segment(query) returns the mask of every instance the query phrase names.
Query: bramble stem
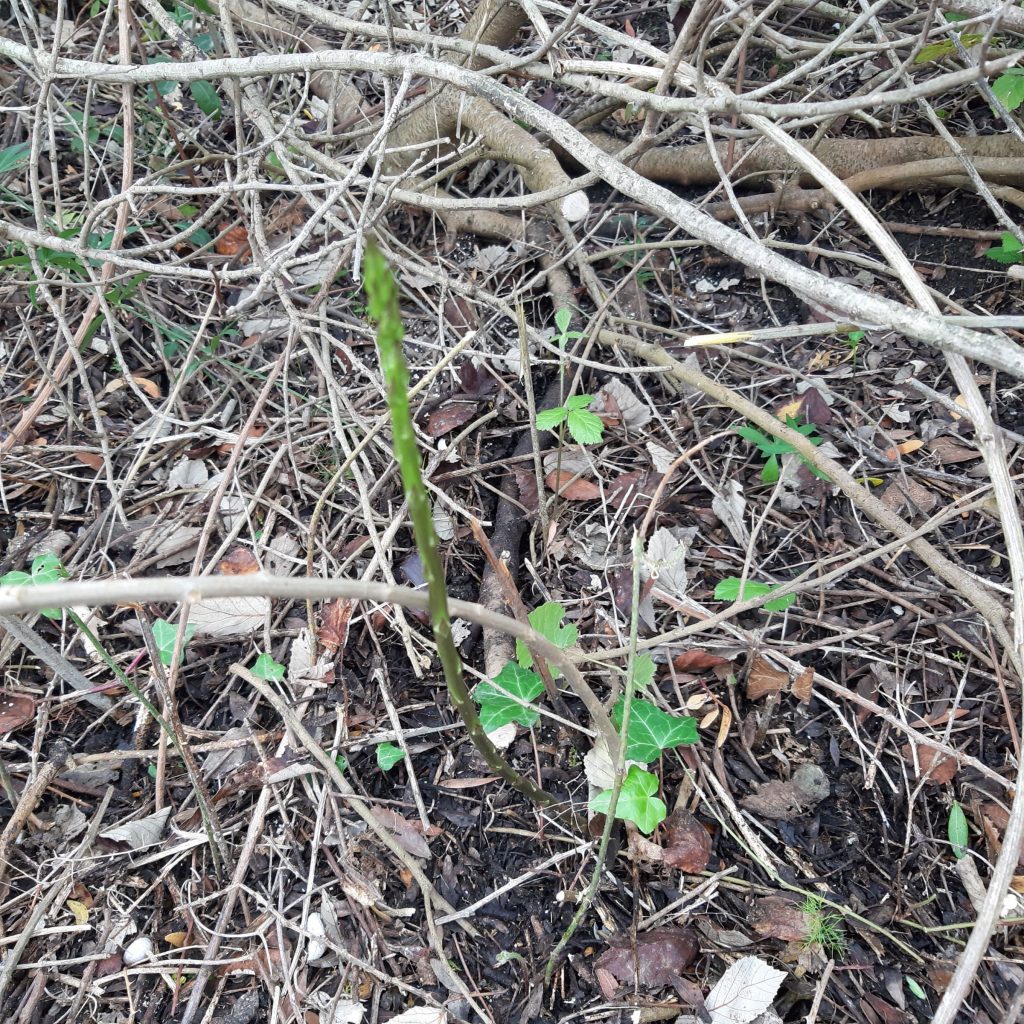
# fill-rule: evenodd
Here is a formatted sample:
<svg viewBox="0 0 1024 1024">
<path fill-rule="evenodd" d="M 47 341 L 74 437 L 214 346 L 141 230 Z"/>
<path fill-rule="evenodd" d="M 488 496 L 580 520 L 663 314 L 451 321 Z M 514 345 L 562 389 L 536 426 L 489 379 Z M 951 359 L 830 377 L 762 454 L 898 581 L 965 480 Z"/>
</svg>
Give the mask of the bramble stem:
<svg viewBox="0 0 1024 1024">
<path fill-rule="evenodd" d="M 465 726 L 470 739 L 489 767 L 513 787 L 539 805 L 550 806 L 556 802 L 554 798 L 515 770 L 493 745 L 481 723 L 463 675 L 461 659 L 452 636 L 445 581 L 427 492 L 421 475 L 419 453 L 408 402 L 409 376 L 402 345 L 404 331 L 399 308 L 397 284 L 384 256 L 372 241 L 367 241 L 362 267 L 370 317 L 377 322 L 377 344 L 392 425 L 394 453 L 399 468 L 427 587 L 430 620 L 450 699 Z"/>
</svg>

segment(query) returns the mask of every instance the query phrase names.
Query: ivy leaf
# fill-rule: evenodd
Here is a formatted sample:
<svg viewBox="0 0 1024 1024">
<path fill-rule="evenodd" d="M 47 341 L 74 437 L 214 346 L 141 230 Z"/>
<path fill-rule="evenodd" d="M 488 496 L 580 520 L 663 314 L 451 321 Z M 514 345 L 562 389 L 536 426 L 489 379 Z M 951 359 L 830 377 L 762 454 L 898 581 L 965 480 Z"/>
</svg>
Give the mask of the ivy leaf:
<svg viewBox="0 0 1024 1024">
<path fill-rule="evenodd" d="M 152 629 L 161 663 L 167 667 L 171 667 L 178 628 L 178 626 L 163 619 L 158 619 L 153 624 Z M 197 627 L 190 623 L 185 627 L 184 644 L 186 645 L 195 633 Z"/>
<path fill-rule="evenodd" d="M 1024 101 L 1024 68 L 1015 67 L 1009 69 L 997 78 L 992 87 L 996 98 L 1005 106 L 1008 111 L 1015 111 Z"/>
<path fill-rule="evenodd" d="M 649 701 L 638 698 L 632 703 L 625 754 L 626 759 L 648 764 L 658 759 L 662 751 L 683 744 L 697 743 L 698 733 L 696 720 L 688 716 L 675 716 L 665 712 Z M 611 716 L 616 728 L 621 729 L 623 714 L 624 698 L 620 697 L 613 710 Z"/>
<path fill-rule="evenodd" d="M 779 584 L 768 584 L 750 580 L 744 581 L 741 589 L 741 580 L 736 577 L 729 577 L 720 581 L 717 585 L 714 592 L 715 599 L 730 601 L 747 600 L 756 598 L 772 592 L 778 588 Z M 796 600 L 796 594 L 788 594 L 767 602 L 762 606 L 765 611 L 782 611 L 791 606 Z"/>
<path fill-rule="evenodd" d="M 960 803 L 954 800 L 950 809 L 947 827 L 948 836 L 954 856 L 958 861 L 967 855 L 969 842 L 969 832 L 967 820 Z"/>
<path fill-rule="evenodd" d="M 377 744 L 376 751 L 376 758 L 378 766 L 382 771 L 387 772 L 397 764 L 403 760 L 405 756 L 404 751 L 398 746 L 389 742 Z"/>
<path fill-rule="evenodd" d="M 572 625 L 561 625 L 566 609 L 557 602 L 546 602 L 528 614 L 528 620 L 531 626 L 546 639 L 563 651 L 577 642 L 578 636 L 578 629 Z M 516 658 L 519 665 L 526 669 L 533 667 L 533 657 L 527 646 L 522 641 L 517 639 L 516 644 Z M 561 673 L 552 668 L 553 677 L 558 677 Z"/>
<path fill-rule="evenodd" d="M 67 577 L 68 573 L 59 558 L 54 553 L 42 553 L 33 559 L 29 573 L 16 570 L 5 574 L 0 580 L 0 585 L 13 586 L 30 586 L 56 583 Z M 40 614 L 49 619 L 61 619 L 63 610 L 57 608 L 40 609 Z"/>
<path fill-rule="evenodd" d="M 489 733 L 511 722 L 516 722 L 526 727 L 532 727 L 539 718 L 538 713 L 516 701 L 512 697 L 528 702 L 537 697 L 544 690 L 543 682 L 538 675 L 510 660 L 493 681 L 481 683 L 475 690 L 474 696 L 480 707 L 480 720 L 485 730 Z"/>
<path fill-rule="evenodd" d="M 570 435 L 579 445 L 599 443 L 603 437 L 604 423 L 598 415 L 586 409 L 570 410 L 567 415 L 567 424 Z M 590 400 L 589 396 L 576 396 L 583 398 Z"/>
<path fill-rule="evenodd" d="M 985 255 L 991 259 L 1004 264 L 1013 264 L 1021 262 L 1024 257 L 1021 243 L 1012 233 L 1003 232 L 999 246 L 993 246 L 986 250 Z M 1024 88 L 1024 76 L 1021 81 Z"/>
<path fill-rule="evenodd" d="M 539 430 L 554 430 L 565 420 L 568 413 L 566 407 L 560 406 L 555 408 L 542 411 L 537 414 L 536 421 L 536 425 Z"/>
<path fill-rule="evenodd" d="M 198 80 L 189 84 L 190 93 L 198 106 L 206 115 L 217 118 L 221 116 L 221 100 L 216 90 L 208 81 Z"/>
<path fill-rule="evenodd" d="M 650 834 L 660 822 L 664 821 L 667 815 L 666 804 L 656 796 L 659 783 L 656 776 L 643 770 L 636 766 L 631 766 L 623 782 L 616 806 L 616 818 L 633 821 L 642 832 Z M 589 809 L 595 813 L 606 813 L 610 805 L 611 789 L 600 793 L 589 802 Z"/>
<path fill-rule="evenodd" d="M 255 663 L 250 670 L 257 678 L 269 681 L 274 681 L 282 679 L 285 674 L 285 666 L 275 660 L 271 655 L 264 653 L 259 655 Z"/>
</svg>

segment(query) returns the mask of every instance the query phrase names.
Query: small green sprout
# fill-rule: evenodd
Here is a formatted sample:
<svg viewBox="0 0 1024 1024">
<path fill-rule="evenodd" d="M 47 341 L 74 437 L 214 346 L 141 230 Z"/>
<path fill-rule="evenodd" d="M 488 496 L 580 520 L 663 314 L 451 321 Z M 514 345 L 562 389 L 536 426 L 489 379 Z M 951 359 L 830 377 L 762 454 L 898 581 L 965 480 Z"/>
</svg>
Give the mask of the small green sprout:
<svg viewBox="0 0 1024 1024">
<path fill-rule="evenodd" d="M 762 482 L 768 484 L 777 482 L 780 475 L 779 455 L 797 454 L 791 444 L 778 438 L 769 437 L 752 425 L 735 428 L 735 432 L 750 443 L 754 444 L 766 460 L 761 475 Z M 814 435 L 814 424 L 801 424 L 794 417 L 787 417 L 786 425 L 806 437 L 809 442 L 816 446 L 822 444 L 822 438 Z M 816 477 L 828 480 L 827 476 L 815 467 L 801 454 L 800 459 Z"/>
<path fill-rule="evenodd" d="M 818 897 L 808 896 L 800 908 L 805 916 L 808 932 L 803 944 L 806 948 L 819 947 L 833 959 L 839 959 L 846 953 L 848 944 L 843 925 L 842 915 L 828 910 L 826 904 Z"/>
</svg>

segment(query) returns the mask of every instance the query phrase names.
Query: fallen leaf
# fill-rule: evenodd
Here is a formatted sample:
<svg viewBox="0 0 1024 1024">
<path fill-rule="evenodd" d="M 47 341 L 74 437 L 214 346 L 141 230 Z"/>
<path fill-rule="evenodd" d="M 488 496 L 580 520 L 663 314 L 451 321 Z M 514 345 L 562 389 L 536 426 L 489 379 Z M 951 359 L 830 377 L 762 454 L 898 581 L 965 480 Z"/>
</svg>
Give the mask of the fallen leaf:
<svg viewBox="0 0 1024 1024">
<path fill-rule="evenodd" d="M 435 438 L 445 436 L 469 421 L 476 415 L 477 409 L 476 403 L 462 402 L 450 402 L 433 411 L 428 418 L 426 428 L 427 435 Z"/>
<path fill-rule="evenodd" d="M 749 541 L 749 530 L 744 517 L 746 504 L 742 486 L 736 479 L 725 480 L 723 491 L 714 495 L 711 506 L 713 512 L 726 527 L 733 538 L 744 549 Z"/>
<path fill-rule="evenodd" d="M 215 250 L 217 254 L 225 256 L 235 256 L 249 248 L 247 230 L 243 224 L 228 229 L 225 223 L 218 226 L 222 232 L 215 242 Z"/>
<path fill-rule="evenodd" d="M 136 375 L 132 375 L 132 380 L 150 397 L 158 400 L 161 396 L 161 390 L 158 384 L 148 378 Z"/>
<path fill-rule="evenodd" d="M 733 717 L 732 712 L 728 706 L 721 705 L 721 720 L 719 724 L 719 729 L 714 746 L 719 749 L 723 746 L 728 737 Z"/>
<path fill-rule="evenodd" d="M 885 451 L 885 456 L 891 461 L 897 461 L 900 456 L 910 454 L 924 446 L 924 441 L 917 439 L 909 439 Z"/>
<path fill-rule="evenodd" d="M 912 512 L 929 515 L 939 502 L 937 495 L 914 477 L 905 479 L 897 479 L 890 482 L 880 496 L 882 503 L 894 511 L 900 512 L 906 509 Z"/>
<path fill-rule="evenodd" d="M 825 427 L 831 424 L 834 417 L 830 406 L 821 391 L 815 387 L 809 387 L 803 393 L 801 397 L 799 417 L 804 423 L 812 423 L 818 426 Z"/>
<path fill-rule="evenodd" d="M 182 948 L 186 943 L 188 936 L 188 932 L 179 931 L 166 933 L 161 940 L 173 948 Z"/>
<path fill-rule="evenodd" d="M 711 1024 L 748 1024 L 770 1007 L 782 982 L 786 977 L 786 973 L 775 969 L 757 957 L 745 957 L 730 966 L 708 995 L 705 1002 Z"/>
<path fill-rule="evenodd" d="M 662 475 L 642 470 L 635 470 L 618 475 L 607 486 L 606 497 L 607 503 L 615 509 L 621 509 L 625 504 L 632 515 L 639 515 L 646 512 L 661 479 Z"/>
<path fill-rule="evenodd" d="M 640 401 L 631 389 L 619 377 L 614 377 L 602 387 L 589 408 L 598 415 L 602 416 L 610 413 L 628 428 L 634 430 L 641 428 L 650 422 L 653 417 L 653 412 L 648 404 Z"/>
<path fill-rule="evenodd" d="M 562 470 L 549 472 L 545 478 L 545 482 L 550 489 L 557 492 L 563 499 L 571 501 L 587 501 L 601 498 L 601 490 L 597 485 L 590 481 L 583 479 L 575 479 L 575 473 L 570 470 Z"/>
<path fill-rule="evenodd" d="M 954 464 L 967 461 L 973 461 L 981 457 L 980 451 L 957 443 L 952 438 L 945 436 L 939 436 L 930 441 L 928 446 L 931 453 L 935 455 L 940 463 L 944 465 Z"/>
<path fill-rule="evenodd" d="M 195 635 L 221 638 L 247 636 L 262 627 L 270 612 L 270 599 L 262 596 L 254 595 L 222 598 L 207 598 L 196 602 L 189 608 L 189 625 L 195 627 Z"/>
<path fill-rule="evenodd" d="M 705 828 L 693 814 L 683 807 L 677 807 L 666 819 L 664 826 L 666 840 L 664 848 L 663 860 L 666 865 L 688 874 L 696 874 L 706 868 L 711 856 L 711 837 Z"/>
<path fill-rule="evenodd" d="M 656 588 L 673 597 L 685 597 L 688 585 L 688 573 L 686 567 L 686 558 L 692 541 L 697 532 L 695 528 L 685 528 L 674 532 L 666 527 L 659 527 L 651 536 L 640 568 L 641 580 L 653 580 Z"/>
<path fill-rule="evenodd" d="M 609 974 L 622 984 L 631 985 L 638 981 L 641 986 L 658 989 L 671 985 L 694 960 L 699 952 L 699 946 L 694 932 L 688 928 L 662 927 L 636 935 L 636 957 L 634 957 L 630 935 L 618 935 L 609 940 L 609 949 L 598 958 L 595 966 Z"/>
<path fill-rule="evenodd" d="M 125 843 L 132 851 L 156 844 L 162 837 L 172 809 L 167 807 L 155 813 L 99 833 L 102 837 L 114 842 Z"/>
<path fill-rule="evenodd" d="M 415 824 L 405 819 L 389 808 L 373 805 L 369 809 L 374 816 L 389 832 L 393 833 L 400 846 L 414 856 L 427 860 L 431 858 L 431 852 L 420 830 Z"/>
<path fill-rule="evenodd" d="M 103 460 L 101 456 L 94 453 L 82 451 L 76 451 L 72 454 L 76 459 L 90 468 L 97 471 L 103 468 Z"/>
<path fill-rule="evenodd" d="M 813 691 L 813 684 L 815 672 L 813 668 L 808 666 L 799 673 L 794 680 L 792 686 L 792 693 L 801 703 L 807 703 L 811 698 Z"/>
<path fill-rule="evenodd" d="M 933 747 L 921 745 L 917 747 L 918 777 L 923 777 L 926 783 L 933 785 L 943 785 L 951 782 L 956 775 L 958 768 L 957 760 Z M 912 745 L 908 743 L 901 748 L 902 755 L 907 763 L 912 765 L 914 761 L 914 755 Z"/>
<path fill-rule="evenodd" d="M 716 666 L 730 664 L 730 660 L 711 653 L 701 648 L 683 652 L 675 656 L 672 663 L 676 671 L 692 674 L 697 674 L 715 668 Z"/>
<path fill-rule="evenodd" d="M 76 925 L 82 926 L 88 923 L 89 915 L 89 909 L 83 902 L 69 898 L 66 902 L 67 909 L 72 913 Z"/>
<path fill-rule="evenodd" d="M 536 511 L 539 506 L 539 495 L 536 476 L 532 468 L 518 465 L 511 468 L 511 472 L 518 494 L 518 502 L 529 512 Z"/>
<path fill-rule="evenodd" d="M 426 1007 L 417 1007 L 405 1011 L 390 1019 L 387 1024 L 447 1024 L 448 1018 L 447 1011 L 442 1008 Z"/>
<path fill-rule="evenodd" d="M 757 785 L 754 792 L 740 800 L 740 805 L 758 817 L 786 821 L 793 820 L 822 801 L 830 792 L 830 786 L 824 771 L 816 765 L 804 764 L 795 770 L 791 779 L 783 781 L 774 780 Z"/>
<path fill-rule="evenodd" d="M 321 645 L 332 654 L 336 653 L 339 649 L 344 649 L 347 639 L 349 623 L 353 609 L 353 602 L 349 600 L 336 599 L 325 604 L 321 613 L 321 625 L 317 633 L 317 637 Z"/>
<path fill-rule="evenodd" d="M 777 694 L 783 691 L 789 685 L 789 672 L 774 668 L 763 656 L 757 654 L 754 658 L 747 675 L 746 686 L 746 695 L 748 699 L 754 701 L 766 696 Z"/>
<path fill-rule="evenodd" d="M 14 732 L 35 718 L 35 700 L 30 695 L 8 691 L 0 691 L 0 733 Z"/>
<path fill-rule="evenodd" d="M 804 942 L 808 936 L 808 922 L 807 917 L 798 903 L 781 896 L 769 896 L 754 901 L 747 918 L 748 922 L 758 935 L 765 938 L 773 938 L 788 942 Z"/>
<path fill-rule="evenodd" d="M 252 551 L 244 547 L 238 547 L 227 554 L 217 565 L 217 574 L 225 576 L 238 576 L 254 574 L 261 572 L 261 566 Z"/>
</svg>

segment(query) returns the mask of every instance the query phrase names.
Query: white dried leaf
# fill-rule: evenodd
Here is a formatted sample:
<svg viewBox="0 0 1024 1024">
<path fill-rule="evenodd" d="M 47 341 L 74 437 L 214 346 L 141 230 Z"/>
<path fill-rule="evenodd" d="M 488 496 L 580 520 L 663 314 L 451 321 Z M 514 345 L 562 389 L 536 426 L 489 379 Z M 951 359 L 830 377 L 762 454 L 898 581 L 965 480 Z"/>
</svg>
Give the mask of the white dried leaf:
<svg viewBox="0 0 1024 1024">
<path fill-rule="evenodd" d="M 175 464 L 168 474 L 167 485 L 169 489 L 192 489 L 205 487 L 209 479 L 209 469 L 202 460 L 192 460 L 184 458 Z"/>
<path fill-rule="evenodd" d="M 179 526 L 169 529 L 164 525 L 154 525 L 140 532 L 134 541 L 134 552 L 141 557 L 158 557 L 155 568 L 165 568 L 193 560 L 201 530 L 198 526 Z"/>
<path fill-rule="evenodd" d="M 757 957 L 745 957 L 730 966 L 706 998 L 706 1008 L 711 1016 L 711 1024 L 748 1024 L 770 1007 L 782 982 L 786 977 L 786 972 L 777 970 Z"/>
<path fill-rule="evenodd" d="M 338 1003 L 333 1007 L 333 1011 L 326 1009 L 320 1013 L 320 1024 L 361 1024 L 365 1013 L 365 1008 L 359 1003 L 345 1000 Z"/>
<path fill-rule="evenodd" d="M 245 636 L 262 627 L 270 612 L 270 599 L 263 596 L 244 596 L 204 599 L 193 604 L 189 611 L 189 624 L 196 626 L 196 636 L 210 636 L 219 638 Z"/>
<path fill-rule="evenodd" d="M 749 530 L 744 518 L 744 514 L 746 502 L 743 493 L 743 489 L 739 482 L 734 479 L 730 479 L 725 482 L 723 492 L 715 494 L 712 500 L 712 510 L 727 528 L 732 536 L 740 546 L 745 548 L 749 540 Z"/>
<path fill-rule="evenodd" d="M 673 531 L 663 527 L 655 531 L 648 542 L 647 551 L 641 567 L 641 576 L 643 580 L 653 579 L 659 589 L 672 596 L 684 597 L 687 589 L 688 577 L 685 562 L 691 541 L 696 532 L 693 528 Z"/>
<path fill-rule="evenodd" d="M 110 829 L 100 833 L 102 837 L 115 842 L 126 843 L 133 851 L 156 844 L 163 835 L 171 811 L 169 807 L 147 816 Z"/>
<path fill-rule="evenodd" d="M 649 442 L 645 445 L 651 458 L 653 468 L 659 473 L 664 474 L 668 472 L 676 458 L 669 450 L 653 442 Z"/>
<path fill-rule="evenodd" d="M 279 533 L 270 542 L 267 547 L 264 558 L 266 570 L 270 575 L 287 576 L 300 559 L 300 547 L 298 541 L 291 535 L 287 533 Z"/>
<path fill-rule="evenodd" d="M 641 402 L 630 388 L 619 377 L 614 377 L 601 388 L 596 398 L 599 408 L 594 410 L 599 412 L 602 402 L 602 396 L 609 396 L 618 408 L 624 425 L 631 430 L 640 429 L 652 420 L 653 413 L 650 407 L 645 403 Z"/>
<path fill-rule="evenodd" d="M 508 262 L 514 257 L 514 253 L 508 245 L 491 245 L 481 249 L 467 265 L 487 273 L 494 271 Z"/>
<path fill-rule="evenodd" d="M 438 539 L 442 541 L 447 541 L 453 539 L 455 535 L 455 525 L 448 511 L 442 505 L 434 503 L 432 510 L 432 518 L 435 531 Z"/>
<path fill-rule="evenodd" d="M 494 747 L 500 751 L 508 748 L 515 739 L 517 732 L 517 728 L 515 722 L 510 722 L 492 731 L 487 733 L 487 735 Z"/>
<path fill-rule="evenodd" d="M 327 945 L 325 941 L 326 931 L 323 920 L 319 912 L 314 911 L 308 916 L 306 924 L 306 930 L 309 935 L 306 950 L 307 960 L 314 961 L 319 959 L 326 953 Z"/>
<path fill-rule="evenodd" d="M 252 753 L 252 747 L 245 742 L 227 749 L 211 751 L 205 758 L 202 765 L 202 772 L 205 777 L 211 779 L 218 779 L 223 778 L 242 764 Z M 222 740 L 227 741 L 246 740 L 250 735 L 250 730 L 243 726 L 236 726 L 223 733 Z"/>
<path fill-rule="evenodd" d="M 390 1019 L 389 1024 L 447 1024 L 448 1016 L 445 1009 L 432 1007 L 417 1007 L 406 1011 Z"/>
<path fill-rule="evenodd" d="M 312 652 L 314 643 L 312 635 L 308 628 L 303 628 L 292 644 L 289 654 L 287 674 L 289 684 L 296 691 L 311 684 L 322 683 L 331 669 L 332 660 L 329 655 L 322 654 L 314 664 L 312 657 Z"/>
<path fill-rule="evenodd" d="M 43 554 L 53 554 L 59 558 L 71 543 L 73 538 L 66 531 L 56 530 L 51 532 L 31 547 L 28 557 L 29 562 L 36 557 Z"/>
<path fill-rule="evenodd" d="M 470 635 L 472 631 L 471 625 L 465 619 L 454 619 L 451 623 L 452 638 L 456 647 L 460 647 Z"/>
<path fill-rule="evenodd" d="M 565 448 L 548 453 L 543 460 L 543 466 L 545 475 L 560 469 L 565 480 L 570 476 L 578 474 L 583 478 L 590 478 L 593 474 L 593 466 L 591 461 L 581 449 Z"/>
</svg>

